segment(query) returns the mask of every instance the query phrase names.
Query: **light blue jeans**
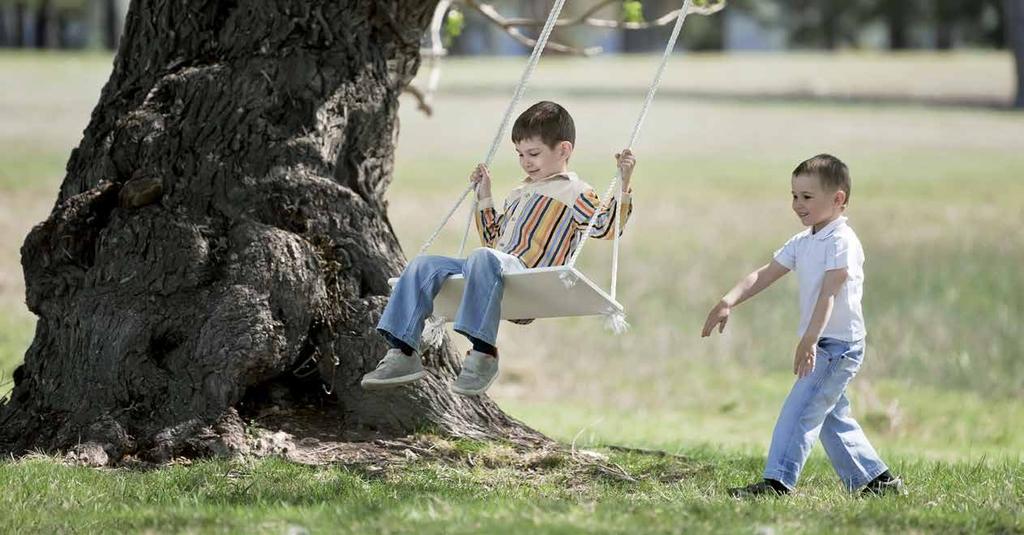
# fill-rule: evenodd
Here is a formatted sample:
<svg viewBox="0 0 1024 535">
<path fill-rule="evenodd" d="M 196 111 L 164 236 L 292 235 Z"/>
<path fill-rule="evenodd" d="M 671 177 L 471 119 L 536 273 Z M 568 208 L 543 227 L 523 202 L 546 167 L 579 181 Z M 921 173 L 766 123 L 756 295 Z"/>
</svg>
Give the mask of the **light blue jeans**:
<svg viewBox="0 0 1024 535">
<path fill-rule="evenodd" d="M 819 438 L 836 472 L 847 489 L 852 491 L 865 485 L 887 469 L 851 413 L 850 404 L 845 394 L 846 388 L 861 366 L 865 348 L 864 340 L 848 342 L 830 338 L 823 338 L 818 341 L 815 367 L 811 374 L 796 381 L 783 406 L 774 430 L 763 478 L 777 480 L 793 490 L 815 442 Z"/>
<path fill-rule="evenodd" d="M 454 324 L 455 331 L 495 346 L 501 315 L 501 303 L 504 289 L 502 274 L 526 270 L 520 258 L 489 248 L 480 248 L 475 250 L 465 259 L 440 256 L 418 256 L 411 261 L 400 277 L 376 328 L 386 337 L 390 335 L 418 351 L 425 320 L 432 314 L 434 298 L 440 290 L 445 280 L 452 275 L 461 274 L 465 277 L 466 286 Z"/>
</svg>

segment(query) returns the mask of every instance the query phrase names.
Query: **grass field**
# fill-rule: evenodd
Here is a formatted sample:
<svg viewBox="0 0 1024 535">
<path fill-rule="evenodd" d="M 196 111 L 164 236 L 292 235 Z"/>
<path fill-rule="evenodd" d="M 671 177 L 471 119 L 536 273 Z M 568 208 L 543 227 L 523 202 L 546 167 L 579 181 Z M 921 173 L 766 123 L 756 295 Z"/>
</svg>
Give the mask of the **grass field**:
<svg viewBox="0 0 1024 535">
<path fill-rule="evenodd" d="M 423 462 L 383 477 L 337 469 L 309 469 L 271 460 L 250 465 L 215 461 L 145 473 L 67 468 L 45 458 L 0 464 L 0 533 L 20 526 L 36 532 L 110 530 L 286 532 L 293 525 L 317 531 L 515 532 L 525 527 L 553 532 L 700 531 L 1024 531 L 1024 430 L 1024 343 L 1019 330 L 1024 315 L 1024 115 L 986 107 L 948 104 L 1008 100 L 1011 60 L 1001 54 L 735 56 L 693 55 L 676 59 L 636 149 L 640 158 L 634 185 L 637 210 L 624 239 L 619 291 L 633 329 L 617 338 L 587 317 L 502 327 L 503 371 L 491 393 L 507 411 L 557 438 L 591 448 L 622 444 L 685 454 L 678 466 L 649 466 L 666 460 L 612 453 L 614 459 L 634 472 L 656 474 L 638 484 L 575 479 L 562 469 L 534 475 L 511 467 L 438 466 Z M 736 279 L 766 260 L 800 226 L 788 208 L 788 174 L 798 161 L 820 152 L 833 152 L 851 164 L 854 184 L 849 216 L 867 249 L 865 311 L 870 335 L 865 366 L 851 388 L 854 411 L 883 455 L 911 482 L 911 496 L 891 502 L 852 499 L 841 491 L 820 450 L 815 453 L 800 495 L 781 503 L 737 503 L 722 496 L 723 487 L 756 477 L 778 408 L 793 378 L 787 371 L 796 341 L 795 280 L 787 280 L 737 310 L 724 336 L 702 341 L 697 336 L 707 310 Z M 25 309 L 18 250 L 26 232 L 49 211 L 70 149 L 77 144 L 110 66 L 110 57 L 1 55 L 0 110 L 0 385 L 19 361 L 32 338 L 33 318 Z M 391 220 L 407 251 L 415 251 L 462 189 L 468 171 L 484 154 L 522 64 L 516 59 L 447 62 L 434 117 L 426 118 L 408 101 L 402 108 L 397 169 L 389 197 Z M 573 167 L 602 192 L 613 174 L 612 155 L 626 140 L 655 58 L 553 60 L 542 64 L 526 99 L 557 99 L 575 115 L 579 134 Z M 596 281 L 608 280 L 608 244 L 593 243 L 583 256 L 584 269 Z M 518 175 L 510 145 L 495 162 L 497 196 L 513 186 Z M 444 233 L 433 251 L 455 253 L 462 217 Z M 661 478 L 659 469 L 684 476 Z"/>
<path fill-rule="evenodd" d="M 465 444 L 476 455 L 477 467 L 414 462 L 401 468 L 371 474 L 340 468 L 310 468 L 272 459 L 254 464 L 211 461 L 148 472 L 110 471 L 65 467 L 45 458 L 0 465 L 0 504 L 4 509 L 0 527 L 3 532 L 284 533 L 678 533 L 700 532 L 743 533 L 851 533 L 872 532 L 1019 533 L 1024 527 L 1021 517 L 1024 469 L 1020 463 L 947 463 L 895 459 L 895 467 L 916 482 L 911 495 L 898 499 L 852 498 L 832 484 L 834 475 L 824 462 L 809 463 L 804 479 L 807 490 L 782 502 L 769 500 L 739 502 L 724 495 L 723 486 L 745 482 L 762 461 L 759 457 L 707 449 L 690 450 L 685 458 L 616 453 L 612 459 L 643 479 L 633 484 L 574 471 L 557 465 L 538 472 L 506 463 L 502 450 Z"/>
</svg>

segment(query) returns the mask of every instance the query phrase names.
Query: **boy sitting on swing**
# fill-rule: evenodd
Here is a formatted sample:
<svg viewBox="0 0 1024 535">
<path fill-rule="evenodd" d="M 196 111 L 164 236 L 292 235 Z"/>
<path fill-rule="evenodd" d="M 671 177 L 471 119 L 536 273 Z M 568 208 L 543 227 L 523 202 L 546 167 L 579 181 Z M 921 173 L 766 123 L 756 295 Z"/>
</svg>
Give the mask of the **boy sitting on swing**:
<svg viewBox="0 0 1024 535">
<path fill-rule="evenodd" d="M 448 277 L 462 273 L 466 279 L 465 289 L 454 323 L 454 330 L 467 337 L 472 344 L 452 390 L 457 393 L 472 396 L 482 394 L 494 382 L 498 372 L 498 352 L 496 345 L 503 291 L 503 275 L 533 268 L 563 265 L 571 256 L 594 214 L 598 212 L 590 237 L 613 240 L 612 226 L 617 219 L 620 234 L 632 210 L 629 185 L 636 159 L 628 149 L 615 155 L 622 178 L 622 218 L 615 217 L 618 203 L 614 197 L 603 205 L 592 187 L 567 169 L 574 148 L 575 130 L 573 119 L 563 107 L 553 102 L 542 101 L 525 110 L 514 123 L 511 137 L 526 177 L 505 199 L 503 213 L 497 213 L 493 204 L 489 171 L 483 164 L 477 166 L 469 178 L 475 183 L 479 209 L 475 221 L 483 247 L 475 250 L 466 259 L 441 256 L 419 256 L 413 259 L 399 278 L 377 327 L 391 348 L 373 371 L 362 377 L 361 386 L 367 389 L 389 388 L 414 382 L 426 375 L 418 351 L 425 322 L 432 312 L 434 299 Z"/>
</svg>

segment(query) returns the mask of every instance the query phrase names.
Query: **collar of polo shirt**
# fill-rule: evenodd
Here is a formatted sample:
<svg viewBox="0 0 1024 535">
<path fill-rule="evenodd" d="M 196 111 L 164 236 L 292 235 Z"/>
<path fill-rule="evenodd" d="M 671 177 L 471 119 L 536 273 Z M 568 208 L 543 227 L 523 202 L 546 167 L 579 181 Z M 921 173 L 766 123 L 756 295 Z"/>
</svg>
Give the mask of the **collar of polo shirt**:
<svg viewBox="0 0 1024 535">
<path fill-rule="evenodd" d="M 813 233 L 812 229 L 812 235 L 819 240 L 823 240 L 832 235 L 832 234 L 838 226 L 846 222 L 848 218 L 845 216 L 839 216 L 838 218 L 821 229 L 817 233 Z"/>
</svg>

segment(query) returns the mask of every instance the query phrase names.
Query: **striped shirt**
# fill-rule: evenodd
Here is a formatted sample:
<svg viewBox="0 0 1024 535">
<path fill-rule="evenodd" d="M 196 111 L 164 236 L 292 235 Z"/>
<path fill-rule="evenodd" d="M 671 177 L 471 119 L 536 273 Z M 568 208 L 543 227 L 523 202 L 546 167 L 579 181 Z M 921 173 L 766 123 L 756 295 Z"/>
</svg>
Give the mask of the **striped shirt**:
<svg viewBox="0 0 1024 535">
<path fill-rule="evenodd" d="M 511 192 L 505 201 L 503 213 L 497 214 L 491 198 L 480 200 L 475 223 L 483 245 L 516 256 L 529 268 L 562 265 L 570 258 L 596 209 L 599 213 L 590 237 L 600 239 L 614 239 L 611 227 L 618 206 L 614 196 L 607 205 L 602 205 L 598 196 L 591 186 L 571 172 L 536 181 L 525 181 Z M 620 235 L 632 211 L 631 195 L 627 192 L 623 197 L 622 208 L 624 215 L 618 225 Z"/>
</svg>

